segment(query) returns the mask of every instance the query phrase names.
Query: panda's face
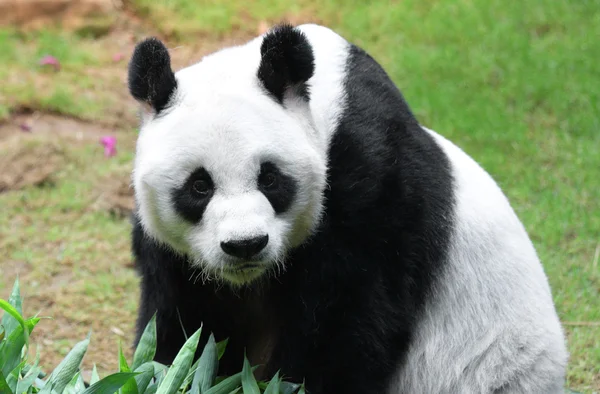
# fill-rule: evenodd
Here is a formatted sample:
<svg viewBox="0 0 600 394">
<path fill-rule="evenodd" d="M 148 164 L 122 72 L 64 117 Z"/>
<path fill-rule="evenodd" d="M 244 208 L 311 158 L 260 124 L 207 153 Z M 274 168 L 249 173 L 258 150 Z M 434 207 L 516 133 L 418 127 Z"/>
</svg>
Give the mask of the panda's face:
<svg viewBox="0 0 600 394">
<path fill-rule="evenodd" d="M 220 279 L 239 285 L 250 282 L 267 273 L 284 269 L 286 253 L 306 239 L 318 223 L 323 205 L 322 196 L 325 185 L 326 159 L 313 129 L 306 101 L 291 99 L 284 106 L 265 91 L 255 76 L 223 67 L 228 61 L 217 57 L 233 56 L 226 51 L 175 74 L 177 88 L 171 98 L 170 107 L 157 116 L 150 116 L 143 122 L 138 140 L 133 178 L 138 214 L 145 231 L 154 238 L 187 256 L 204 279 Z M 257 53 L 256 64 L 261 60 Z"/>
</svg>

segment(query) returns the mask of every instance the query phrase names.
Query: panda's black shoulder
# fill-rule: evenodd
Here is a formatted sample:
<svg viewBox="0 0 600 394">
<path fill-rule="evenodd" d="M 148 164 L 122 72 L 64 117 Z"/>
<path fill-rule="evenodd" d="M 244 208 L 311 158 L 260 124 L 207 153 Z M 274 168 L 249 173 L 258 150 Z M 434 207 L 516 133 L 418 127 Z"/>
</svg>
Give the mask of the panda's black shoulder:
<svg viewBox="0 0 600 394">
<path fill-rule="evenodd" d="M 329 150 L 329 171 L 330 191 L 350 194 L 340 194 L 340 198 L 327 199 L 347 207 L 343 211 L 354 211 L 361 206 L 368 205 L 386 189 L 388 194 L 395 193 L 396 198 L 401 197 L 404 204 L 416 202 L 413 198 L 416 192 L 421 202 L 429 202 L 437 208 L 446 211 L 453 207 L 453 187 L 451 165 L 448 157 L 432 136 L 421 127 L 400 90 L 379 63 L 364 50 L 355 45 L 349 45 L 344 84 L 345 107 L 338 119 L 338 127 L 331 139 Z M 406 186 L 397 190 L 398 181 Z"/>
<path fill-rule="evenodd" d="M 454 187 L 450 160 L 432 136 L 421 127 L 399 89 L 378 62 L 364 50 L 355 45 L 349 45 L 344 84 L 345 106 L 338 119 L 338 126 L 330 141 L 328 156 L 328 187 L 325 193 L 325 214 L 320 236 L 341 249 L 339 253 L 349 254 L 348 247 L 355 248 L 353 255 L 357 256 L 366 248 L 382 257 L 378 264 L 374 257 L 371 263 L 380 267 L 393 260 L 395 269 L 410 270 L 417 264 L 418 270 L 399 276 L 410 277 L 413 284 L 428 288 L 433 273 L 444 264 L 448 251 L 453 223 Z M 344 244 L 333 240 L 344 239 Z"/>
</svg>

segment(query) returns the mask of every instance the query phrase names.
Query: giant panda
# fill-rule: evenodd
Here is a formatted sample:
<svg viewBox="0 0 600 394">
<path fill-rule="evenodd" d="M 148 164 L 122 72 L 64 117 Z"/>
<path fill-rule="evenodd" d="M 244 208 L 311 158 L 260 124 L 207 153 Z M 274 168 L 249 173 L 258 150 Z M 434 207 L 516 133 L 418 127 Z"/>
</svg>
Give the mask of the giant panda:
<svg viewBox="0 0 600 394">
<path fill-rule="evenodd" d="M 388 75 L 369 54 L 326 27 L 312 24 L 297 26 L 282 24 L 244 44 L 222 49 L 174 73 L 167 48 L 158 38 L 145 38 L 134 50 L 128 73 L 130 94 L 141 103 L 141 122 L 132 177 L 136 206 L 133 218 L 132 248 L 142 282 L 136 342 L 146 324 L 156 312 L 158 339 L 155 361 L 170 364 L 188 335 L 203 325 L 202 345 L 213 332 L 217 340 L 230 339 L 219 368 L 220 375 L 240 372 L 245 354 L 258 369 L 258 378 L 266 379 L 278 371 L 290 381 L 303 382 L 310 394 L 369 393 L 562 393 L 567 357 L 564 337 L 543 268 L 524 228 L 500 188 L 478 164 L 449 140 L 420 124 Z"/>
</svg>

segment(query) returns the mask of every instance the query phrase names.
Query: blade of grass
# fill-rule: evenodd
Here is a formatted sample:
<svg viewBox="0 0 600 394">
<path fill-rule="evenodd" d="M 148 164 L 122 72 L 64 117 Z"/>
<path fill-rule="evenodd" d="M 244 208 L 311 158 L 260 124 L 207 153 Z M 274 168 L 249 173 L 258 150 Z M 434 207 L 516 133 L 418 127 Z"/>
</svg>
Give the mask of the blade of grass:
<svg viewBox="0 0 600 394">
<path fill-rule="evenodd" d="M 157 391 L 157 394 L 172 394 L 176 393 L 183 382 L 191 366 L 199 341 L 202 327 L 190 337 L 188 339 L 178 353 L 174 360 L 165 377 L 160 384 Z"/>
<path fill-rule="evenodd" d="M 157 345 L 156 322 L 156 315 L 155 313 L 146 326 L 138 344 L 135 350 L 131 367 L 134 371 L 141 365 L 147 362 L 152 361 L 155 355 Z"/>
</svg>

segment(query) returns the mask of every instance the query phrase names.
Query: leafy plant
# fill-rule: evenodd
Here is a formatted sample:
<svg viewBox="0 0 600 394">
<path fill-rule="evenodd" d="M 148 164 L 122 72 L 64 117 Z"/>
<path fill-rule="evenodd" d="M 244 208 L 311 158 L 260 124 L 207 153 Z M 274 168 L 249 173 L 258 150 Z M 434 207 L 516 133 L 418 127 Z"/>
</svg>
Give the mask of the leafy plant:
<svg viewBox="0 0 600 394">
<path fill-rule="evenodd" d="M 155 316 L 148 322 L 133 356 L 132 364 L 128 363 L 119 344 L 119 372 L 100 378 L 95 365 L 87 388 L 81 373 L 80 366 L 91 339 L 91 333 L 83 340 L 76 344 L 48 377 L 40 370 L 38 354 L 33 364 L 29 363 L 28 355 L 30 334 L 41 319 L 37 317 L 26 319 L 23 316 L 19 282 L 17 278 L 8 301 L 0 299 L 0 308 L 5 311 L 0 324 L 0 394 L 115 394 L 233 394 L 285 394 L 304 393 L 303 385 L 284 382 L 278 373 L 268 382 L 260 382 L 255 379 L 253 372 L 256 367 L 252 367 L 245 356 L 243 369 L 240 373 L 227 377 L 217 375 L 219 361 L 225 351 L 227 340 L 217 343 L 211 333 L 198 361 L 193 362 L 203 328 L 195 332 L 186 342 L 180 350 L 171 366 L 166 366 L 154 361 L 157 343 L 157 333 Z"/>
</svg>

